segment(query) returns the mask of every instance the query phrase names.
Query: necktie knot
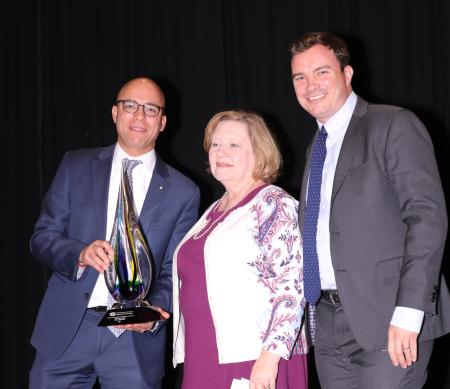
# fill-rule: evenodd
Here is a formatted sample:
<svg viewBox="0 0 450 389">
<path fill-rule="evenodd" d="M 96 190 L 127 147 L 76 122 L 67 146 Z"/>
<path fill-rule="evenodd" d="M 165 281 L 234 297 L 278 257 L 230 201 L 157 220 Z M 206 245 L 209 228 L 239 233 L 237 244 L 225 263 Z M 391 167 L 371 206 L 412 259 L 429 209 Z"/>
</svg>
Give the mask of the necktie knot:
<svg viewBox="0 0 450 389">
<path fill-rule="evenodd" d="M 323 124 L 319 131 L 319 137 L 321 140 L 326 141 L 327 136 L 328 134 L 326 130 L 324 125 Z"/>
<path fill-rule="evenodd" d="M 141 160 L 137 160 L 125 158 L 122 161 L 122 163 L 125 167 L 128 180 L 131 190 L 133 187 L 133 183 L 132 170 L 137 166 L 140 164 L 142 164 L 142 161 Z"/>
</svg>

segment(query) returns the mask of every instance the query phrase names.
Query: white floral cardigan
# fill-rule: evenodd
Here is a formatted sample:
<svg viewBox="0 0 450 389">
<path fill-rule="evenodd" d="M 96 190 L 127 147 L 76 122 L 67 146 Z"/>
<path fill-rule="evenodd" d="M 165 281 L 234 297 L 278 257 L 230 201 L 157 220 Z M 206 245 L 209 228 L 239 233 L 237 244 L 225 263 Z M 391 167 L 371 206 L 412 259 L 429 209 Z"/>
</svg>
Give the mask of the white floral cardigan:
<svg viewBox="0 0 450 389">
<path fill-rule="evenodd" d="M 304 328 L 300 331 L 305 303 L 303 289 L 303 263 L 302 242 L 298 226 L 297 211 L 298 202 L 281 188 L 270 185 L 261 189 L 251 201 L 231 212 L 210 234 L 206 240 L 204 250 L 206 279 L 208 298 L 216 333 L 219 363 L 231 363 L 258 359 L 262 347 L 286 359 L 292 354 L 302 354 L 307 352 Z M 206 216 L 215 204 L 214 202 L 187 234 L 175 251 L 173 263 L 173 323 L 174 327 L 173 356 L 174 366 L 184 361 L 184 320 L 180 311 L 178 296 L 181 283 L 177 274 L 177 256 L 180 246 L 194 234 L 199 232 L 206 223 Z"/>
</svg>

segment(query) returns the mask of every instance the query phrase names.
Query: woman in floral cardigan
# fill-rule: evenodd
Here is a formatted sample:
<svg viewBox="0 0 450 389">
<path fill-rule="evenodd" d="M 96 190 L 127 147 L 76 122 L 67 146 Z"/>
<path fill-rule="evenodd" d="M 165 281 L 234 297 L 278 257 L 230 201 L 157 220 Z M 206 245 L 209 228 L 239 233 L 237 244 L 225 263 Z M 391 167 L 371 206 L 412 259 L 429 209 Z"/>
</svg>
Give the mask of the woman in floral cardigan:
<svg viewBox="0 0 450 389">
<path fill-rule="evenodd" d="M 281 163 L 280 153 L 263 119 L 255 113 L 239 111 L 228 111 L 216 114 L 209 122 L 205 132 L 204 146 L 209 155 L 210 171 L 215 178 L 222 183 L 226 190 L 222 198 L 212 204 L 179 245 L 174 255 L 174 365 L 184 361 L 183 389 L 197 389 L 201 388 L 228 389 L 244 378 L 250 380 L 249 389 L 307 389 L 306 343 L 302 323 L 305 302 L 303 292 L 302 243 L 297 220 L 297 201 L 279 187 L 270 184 L 276 180 Z"/>
</svg>

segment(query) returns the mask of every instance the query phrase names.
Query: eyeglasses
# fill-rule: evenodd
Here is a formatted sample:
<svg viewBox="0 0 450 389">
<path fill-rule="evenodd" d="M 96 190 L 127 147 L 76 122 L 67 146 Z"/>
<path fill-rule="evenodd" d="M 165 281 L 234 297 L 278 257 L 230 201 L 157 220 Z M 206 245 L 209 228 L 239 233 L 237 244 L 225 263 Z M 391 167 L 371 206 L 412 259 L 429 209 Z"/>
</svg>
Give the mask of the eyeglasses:
<svg viewBox="0 0 450 389">
<path fill-rule="evenodd" d="M 130 113 L 135 113 L 141 106 L 143 107 L 143 111 L 146 116 L 153 117 L 157 117 L 160 112 L 160 111 L 164 112 L 164 108 L 152 103 L 139 104 L 139 103 L 133 100 L 118 100 L 117 99 L 116 104 L 122 103 L 123 108 L 125 112 Z"/>
</svg>

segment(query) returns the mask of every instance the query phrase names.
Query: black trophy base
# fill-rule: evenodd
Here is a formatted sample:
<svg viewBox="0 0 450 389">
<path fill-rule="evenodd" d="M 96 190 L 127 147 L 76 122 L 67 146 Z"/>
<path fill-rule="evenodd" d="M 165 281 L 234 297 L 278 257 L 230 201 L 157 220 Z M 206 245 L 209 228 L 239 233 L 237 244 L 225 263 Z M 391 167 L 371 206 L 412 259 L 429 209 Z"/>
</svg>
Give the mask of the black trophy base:
<svg viewBox="0 0 450 389">
<path fill-rule="evenodd" d="M 150 307 L 146 306 L 140 306 L 136 307 L 114 308 L 107 311 L 100 321 L 99 320 L 98 326 L 108 326 L 139 323 L 150 322 L 159 320 L 163 319 L 158 311 Z"/>
</svg>

